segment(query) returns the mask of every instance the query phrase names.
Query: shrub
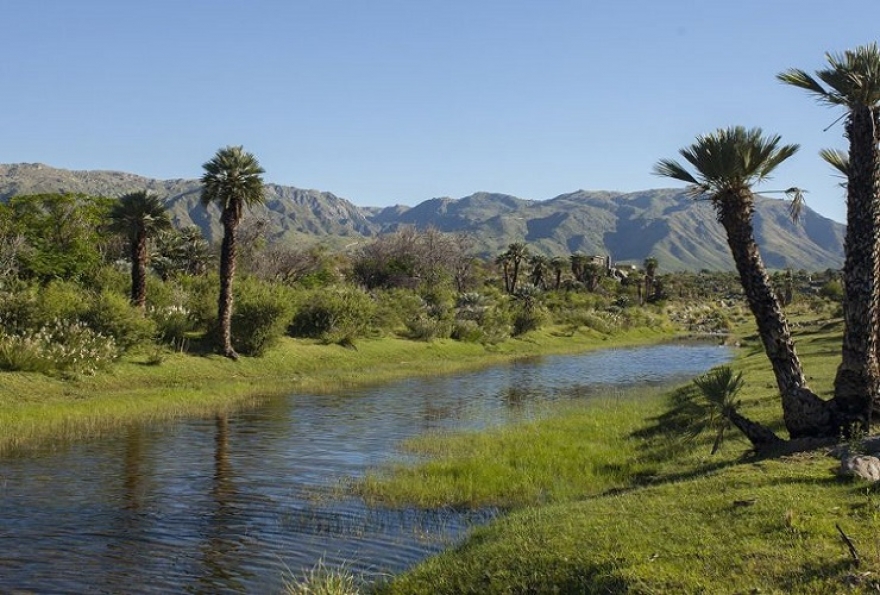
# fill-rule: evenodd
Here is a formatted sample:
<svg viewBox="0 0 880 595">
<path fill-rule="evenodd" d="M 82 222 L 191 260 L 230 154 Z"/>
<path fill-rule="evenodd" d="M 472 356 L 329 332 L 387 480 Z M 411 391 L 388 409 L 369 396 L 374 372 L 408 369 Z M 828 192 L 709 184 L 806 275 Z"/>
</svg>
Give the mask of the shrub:
<svg viewBox="0 0 880 595">
<path fill-rule="evenodd" d="M 140 310 L 130 304 L 127 297 L 114 293 L 104 291 L 95 298 L 90 308 L 83 316 L 83 320 L 94 330 L 104 335 L 112 337 L 121 349 L 126 350 L 150 340 L 155 336 L 156 328 L 155 323 Z"/>
<path fill-rule="evenodd" d="M 424 301 L 416 292 L 406 289 L 395 288 L 391 289 L 374 291 L 376 307 L 373 317 L 373 325 L 382 331 L 393 332 L 404 329 L 406 321 L 417 316 L 424 306 Z"/>
<path fill-rule="evenodd" d="M 27 286 L 18 288 L 13 292 L 0 295 L 0 316 L 6 329 L 11 332 L 34 331 L 59 319 L 77 319 L 89 308 L 90 294 L 69 281 L 54 281 L 42 286 Z"/>
<path fill-rule="evenodd" d="M 479 324 L 473 320 L 463 319 L 456 319 L 453 324 L 451 334 L 451 338 L 459 341 L 475 343 L 483 341 L 485 334 Z"/>
<path fill-rule="evenodd" d="M 169 306 L 161 308 L 148 308 L 148 315 L 155 325 L 157 338 L 161 341 L 173 345 L 178 345 L 187 338 L 188 334 L 194 330 L 195 326 L 195 321 L 186 308 L 182 306 Z"/>
<path fill-rule="evenodd" d="M 206 275 L 192 276 L 183 275 L 177 279 L 185 296 L 185 303 L 181 304 L 188 312 L 192 320 L 195 329 L 206 330 L 216 321 L 218 309 L 218 300 L 220 288 L 219 277 L 216 273 Z"/>
<path fill-rule="evenodd" d="M 296 337 L 316 338 L 328 343 L 350 342 L 357 338 L 365 336 L 369 330 L 373 316 L 376 310 L 376 304 L 369 295 L 362 290 L 348 287 L 314 292 L 307 298 L 294 317 L 289 332 Z"/>
<path fill-rule="evenodd" d="M 406 335 L 410 339 L 426 341 L 431 341 L 438 338 L 445 338 L 450 336 L 451 328 L 449 322 L 431 316 L 424 312 L 407 320 L 405 324 L 407 330 Z"/>
<path fill-rule="evenodd" d="M 290 324 L 294 306 L 290 294 L 278 286 L 252 281 L 238 285 L 231 323 L 232 338 L 235 350 L 245 355 L 260 356 L 281 339 Z"/>
</svg>

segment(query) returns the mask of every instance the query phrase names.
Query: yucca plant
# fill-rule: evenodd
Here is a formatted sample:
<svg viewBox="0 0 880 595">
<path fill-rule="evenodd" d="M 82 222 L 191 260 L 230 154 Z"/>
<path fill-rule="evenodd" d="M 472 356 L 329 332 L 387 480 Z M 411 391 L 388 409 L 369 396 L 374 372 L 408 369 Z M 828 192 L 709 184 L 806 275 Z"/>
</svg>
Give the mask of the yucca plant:
<svg viewBox="0 0 880 595">
<path fill-rule="evenodd" d="M 736 373 L 728 366 L 721 366 L 704 375 L 693 380 L 694 385 L 698 388 L 707 406 L 707 415 L 700 429 L 707 428 L 715 432 L 711 454 L 716 454 L 723 444 L 725 433 L 733 427 L 741 430 L 757 448 L 781 441 L 772 431 L 744 417 L 740 412 L 741 402 L 737 397 L 744 384 L 742 372 Z"/>
</svg>

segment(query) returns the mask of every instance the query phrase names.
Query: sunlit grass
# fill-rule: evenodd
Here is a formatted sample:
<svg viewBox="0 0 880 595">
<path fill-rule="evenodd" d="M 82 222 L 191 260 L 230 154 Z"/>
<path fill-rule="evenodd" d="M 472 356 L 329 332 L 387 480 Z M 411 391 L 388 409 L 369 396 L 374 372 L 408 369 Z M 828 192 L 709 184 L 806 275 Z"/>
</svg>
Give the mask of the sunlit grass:
<svg viewBox="0 0 880 595">
<path fill-rule="evenodd" d="M 462 506 L 475 508 L 485 506 L 509 507 L 571 500 L 626 486 L 634 477 L 652 474 L 653 465 L 645 460 L 638 451 L 639 444 L 627 437 L 643 425 L 646 412 L 660 413 L 659 389 L 635 391 L 554 406 L 549 417 L 480 431 L 451 434 L 436 433 L 408 440 L 403 447 L 406 452 L 426 457 L 423 463 L 415 465 L 403 463 L 371 472 L 359 486 L 359 492 L 368 502 L 394 506 L 414 505 L 419 507 Z"/>
<path fill-rule="evenodd" d="M 640 399 L 593 402 L 580 411 L 567 407 L 536 423 L 512 426 L 479 435 L 434 436 L 408 445 L 434 458 L 424 463 L 384 471 L 370 479 L 367 486 L 396 504 L 431 502 L 416 486 L 420 480 L 448 500 L 468 504 L 467 495 L 485 491 L 470 503 L 503 502 L 513 506 L 512 512 L 473 532 L 464 544 L 441 554 L 376 589 L 381 594 L 606 593 L 866 593 L 880 590 L 880 489 L 861 482 L 838 479 L 833 472 L 836 462 L 822 451 L 769 461 L 750 458 L 746 441 L 726 441 L 720 455 L 710 456 L 711 435 L 688 441 L 670 419 L 671 395 L 643 395 Z M 746 337 L 733 368 L 744 371 L 743 413 L 784 433 L 774 379 L 756 337 Z M 840 322 L 803 323 L 798 330 L 798 347 L 813 388 L 825 396 L 829 395 L 840 352 Z M 581 462 L 582 476 L 567 472 L 568 460 L 579 460 L 581 448 L 596 469 Z M 855 542 L 861 561 L 857 568 L 836 526 Z M 584 430 L 559 443 L 568 423 Z M 529 491 L 536 476 L 552 484 L 548 489 Z M 505 497 L 504 482 L 512 486 L 516 498 Z M 554 471 L 545 475 L 534 470 L 547 463 Z M 485 480 L 487 486 L 469 491 L 468 485 Z M 531 457 L 549 460 L 532 465 Z"/>
</svg>

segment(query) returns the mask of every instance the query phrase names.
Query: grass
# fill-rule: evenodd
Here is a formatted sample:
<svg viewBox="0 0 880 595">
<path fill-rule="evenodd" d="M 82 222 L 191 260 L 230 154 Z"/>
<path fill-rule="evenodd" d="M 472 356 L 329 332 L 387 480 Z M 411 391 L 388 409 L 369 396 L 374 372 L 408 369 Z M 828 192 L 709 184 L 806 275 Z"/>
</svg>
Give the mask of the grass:
<svg viewBox="0 0 880 595">
<path fill-rule="evenodd" d="M 749 456 L 747 443 L 727 440 L 721 453 L 711 457 L 712 435 L 686 441 L 674 409 L 683 402 L 683 390 L 665 394 L 641 394 L 638 398 L 606 399 L 578 408 L 570 405 L 540 420 L 485 432 L 430 437 L 410 442 L 406 447 L 429 457 L 414 465 L 381 470 L 371 475 L 363 489 L 372 499 L 400 505 L 432 506 L 444 502 L 466 506 L 503 505 L 510 513 L 473 532 L 466 542 L 375 588 L 379 594 L 706 593 L 863 593 L 880 591 L 880 489 L 862 482 L 838 479 L 831 471 L 836 462 L 822 451 L 763 461 Z M 735 368 L 744 372 L 743 413 L 782 430 L 779 405 L 771 372 L 756 337 L 745 337 Z M 839 356 L 840 325 L 805 322 L 799 326 L 798 346 L 813 388 L 828 396 Z M 838 531 L 838 526 L 852 539 L 862 560 L 857 567 Z"/>
<path fill-rule="evenodd" d="M 318 392 L 385 382 L 409 376 L 451 373 L 535 355 L 583 351 L 608 346 L 655 342 L 669 337 L 668 331 L 637 329 L 613 337 L 590 331 L 577 332 L 569 336 L 552 328 L 486 349 L 480 345 L 445 340 L 427 343 L 388 338 L 359 341 L 356 350 L 288 338 L 261 358 L 243 358 L 235 363 L 219 356 L 196 356 L 170 352 L 158 362 L 154 352 L 130 357 L 99 374 L 73 380 L 52 378 L 38 373 L 0 372 L 0 454 L 112 433 L 135 423 L 157 423 L 185 417 L 205 416 L 250 406 L 271 395 L 296 392 Z"/>
</svg>

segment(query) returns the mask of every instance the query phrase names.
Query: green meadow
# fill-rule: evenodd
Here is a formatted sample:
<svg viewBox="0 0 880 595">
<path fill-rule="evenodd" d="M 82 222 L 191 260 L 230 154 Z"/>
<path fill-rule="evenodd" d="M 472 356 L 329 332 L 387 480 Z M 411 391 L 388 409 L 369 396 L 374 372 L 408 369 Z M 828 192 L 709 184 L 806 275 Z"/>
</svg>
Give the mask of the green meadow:
<svg viewBox="0 0 880 595">
<path fill-rule="evenodd" d="M 505 513 L 488 525 L 474 529 L 466 541 L 373 589 L 382 594 L 699 593 L 866 593 L 880 590 L 880 491 L 865 482 L 839 479 L 833 471 L 837 462 L 823 450 L 762 459 L 751 455 L 748 443 L 729 433 L 719 454 L 710 457 L 713 434 L 692 435 L 695 392 L 681 386 L 674 390 L 618 394 L 579 405 L 567 404 L 546 412 L 540 419 L 481 432 L 425 436 L 406 443 L 403 449 L 423 456 L 419 463 L 376 469 L 358 488 L 370 501 L 395 506 L 500 507 Z M 744 372 L 743 413 L 782 431 L 774 381 L 756 337 L 745 336 L 733 367 Z M 799 321 L 798 346 L 814 389 L 827 397 L 839 355 L 840 323 Z M 856 560 L 840 531 L 854 544 Z"/>
</svg>

